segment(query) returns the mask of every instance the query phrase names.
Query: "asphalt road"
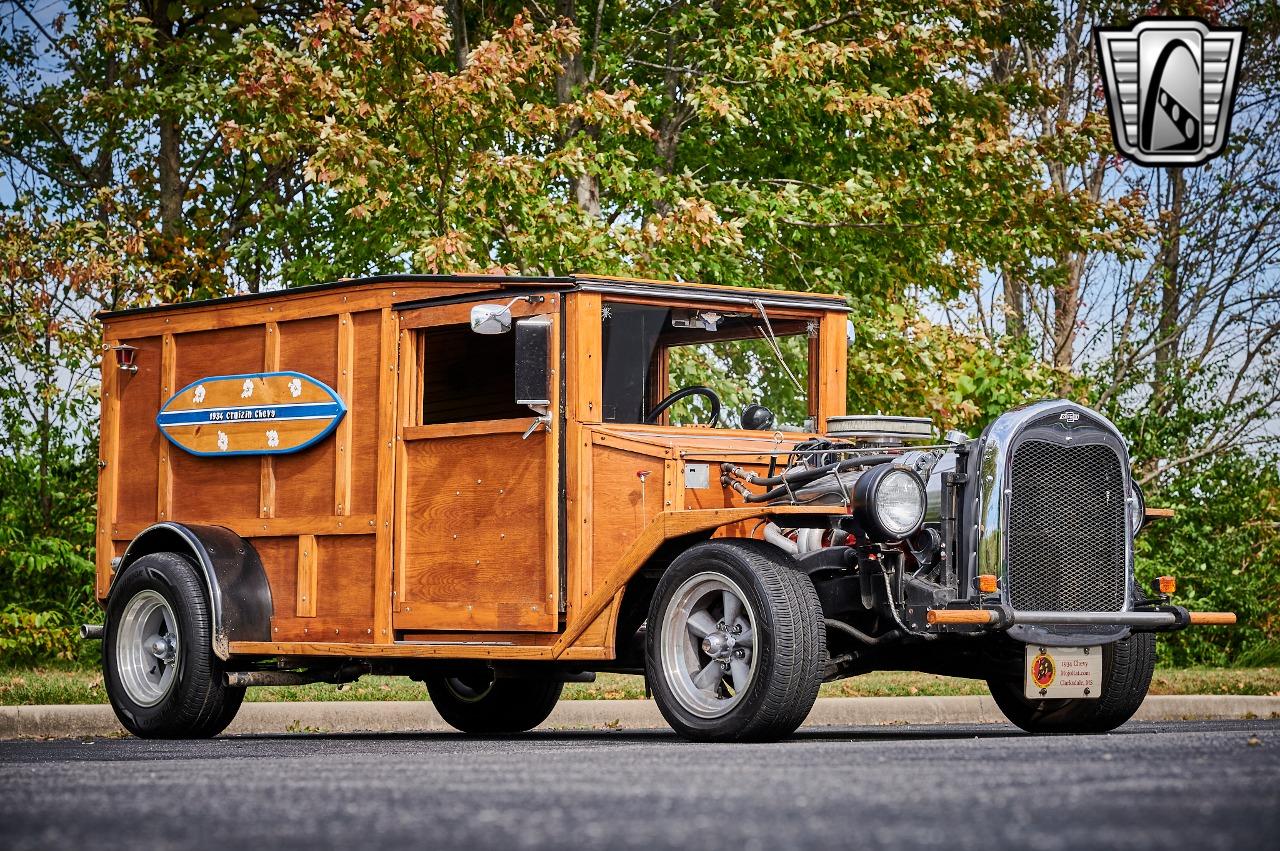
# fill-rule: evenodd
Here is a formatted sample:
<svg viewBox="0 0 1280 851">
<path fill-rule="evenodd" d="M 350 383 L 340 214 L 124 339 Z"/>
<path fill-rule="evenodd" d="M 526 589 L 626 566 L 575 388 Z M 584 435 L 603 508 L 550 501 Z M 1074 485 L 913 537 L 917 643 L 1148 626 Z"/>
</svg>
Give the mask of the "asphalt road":
<svg viewBox="0 0 1280 851">
<path fill-rule="evenodd" d="M 472 740 L 450 734 L 245 737 L 192 743 L 127 740 L 0 742 L 0 848 L 217 848 L 246 851 L 298 848 L 683 848 L 709 851 L 786 848 L 1107 849 L 1280 849 L 1280 721 L 1130 723 L 1109 736 L 1034 739 L 1008 727 L 893 727 L 805 730 L 788 742 L 768 745 L 692 745 L 664 732 L 546 732 L 508 739 Z"/>
</svg>

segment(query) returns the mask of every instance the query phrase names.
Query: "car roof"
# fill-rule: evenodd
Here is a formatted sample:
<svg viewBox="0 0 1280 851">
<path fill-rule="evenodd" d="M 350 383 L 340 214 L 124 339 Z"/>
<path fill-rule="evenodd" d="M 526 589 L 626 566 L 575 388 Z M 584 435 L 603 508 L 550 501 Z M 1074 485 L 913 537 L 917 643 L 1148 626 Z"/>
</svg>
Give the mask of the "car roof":
<svg viewBox="0 0 1280 851">
<path fill-rule="evenodd" d="M 410 274 L 369 276 L 253 293 L 246 293 L 217 298 L 171 303 L 98 313 L 101 320 L 163 311 L 234 304 L 277 297 L 348 288 L 355 289 L 367 284 L 402 283 L 473 285 L 476 289 L 474 294 L 452 295 L 405 302 L 402 306 L 466 300 L 483 293 L 510 290 L 539 290 L 600 292 L 607 294 L 671 298 L 699 302 L 754 304 L 757 300 L 765 305 L 824 310 L 848 310 L 847 303 L 842 296 L 833 294 L 743 287 L 598 275 L 580 273 L 567 276 L 531 276 L 470 274 L 454 275 L 422 275 Z"/>
</svg>

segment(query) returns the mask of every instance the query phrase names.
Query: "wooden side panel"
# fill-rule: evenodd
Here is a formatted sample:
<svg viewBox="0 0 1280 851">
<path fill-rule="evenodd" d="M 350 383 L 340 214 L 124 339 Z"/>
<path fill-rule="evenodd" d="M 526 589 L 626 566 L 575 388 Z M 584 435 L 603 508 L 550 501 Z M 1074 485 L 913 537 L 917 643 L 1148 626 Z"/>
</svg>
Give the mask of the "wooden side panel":
<svg viewBox="0 0 1280 851">
<path fill-rule="evenodd" d="M 248 538 L 258 553 L 268 579 L 273 602 L 272 639 L 277 641 L 302 639 L 302 620 L 297 617 L 299 548 L 297 536 Z"/>
<path fill-rule="evenodd" d="M 321 536 L 303 535 L 285 537 L 249 538 L 261 557 L 273 597 L 272 638 L 277 641 L 373 641 L 374 557 L 374 535 Z"/>
<path fill-rule="evenodd" d="M 173 518 L 180 521 L 215 522 L 221 518 L 255 518 L 260 516 L 261 463 L 259 458 L 251 456 L 221 457 L 199 457 L 176 449 L 169 454 L 174 483 L 173 502 Z M 261 326 L 247 326 L 241 328 L 175 334 L 176 358 L 175 383 L 179 389 L 205 377 L 259 372 L 265 357 L 265 335 Z M 157 440 L 164 440 L 153 427 Z"/>
<path fill-rule="evenodd" d="M 336 447 L 335 436 L 331 436 L 298 454 L 275 456 L 276 517 L 334 515 L 335 465 Z M 338 316 L 278 323 L 281 370 L 305 373 L 336 390 L 338 381 Z"/>
<path fill-rule="evenodd" d="M 264 518 L 274 518 L 276 496 L 275 483 L 275 460 L 273 456 L 262 456 L 260 464 L 260 494 L 259 498 L 260 516 Z M 267 322 L 265 326 L 263 370 L 267 372 L 279 371 L 280 350 L 278 324 L 274 322 Z"/>
<path fill-rule="evenodd" d="M 565 300 L 569 322 L 567 341 L 567 411 L 570 418 L 584 423 L 601 422 L 602 329 L 601 321 L 602 299 L 598 293 L 576 293 Z"/>
<path fill-rule="evenodd" d="M 316 537 L 312 535 L 300 535 L 297 544 L 297 587 L 296 616 L 301 617 L 315 617 L 317 612 L 317 573 L 319 556 Z"/>
<path fill-rule="evenodd" d="M 354 339 L 353 376 L 347 418 L 351 423 L 351 459 L 350 514 L 375 514 L 377 498 L 377 459 L 378 455 L 380 352 L 380 314 L 375 311 L 353 314 Z"/>
<path fill-rule="evenodd" d="M 371 640 L 374 612 L 374 591 L 375 541 L 373 536 L 330 536 L 317 538 L 320 556 L 317 572 L 318 622 L 323 625 L 332 625 L 341 629 L 344 635 L 349 630 L 359 630 L 361 636 L 349 640 Z"/>
<path fill-rule="evenodd" d="M 115 344 L 109 337 L 104 348 L 101 369 L 101 411 L 98 476 L 98 507 L 95 539 L 96 559 L 96 596 L 100 601 L 106 597 L 111 577 L 111 562 L 116 554 L 112 528 L 115 520 L 118 485 L 120 478 L 119 448 L 120 416 L 118 369 L 112 352 L 105 348 Z"/>
<path fill-rule="evenodd" d="M 848 351 L 847 316 L 843 313 L 830 312 L 824 315 L 820 324 L 819 338 L 820 358 L 820 375 L 818 392 L 819 408 L 819 430 L 825 433 L 827 420 L 832 417 L 845 415 L 847 400 L 847 359 Z"/>
<path fill-rule="evenodd" d="M 133 374 L 118 371 L 115 381 L 119 408 L 119 424 L 116 442 L 118 449 L 115 458 L 108 460 L 117 464 L 116 508 L 113 524 L 145 524 L 154 522 L 158 499 L 157 474 L 161 444 L 166 441 L 155 425 L 155 416 L 165 399 L 161 398 L 161 388 L 163 367 L 162 336 L 148 338 L 122 341 L 138 348 L 137 359 L 138 371 Z M 107 351 L 106 356 L 114 362 L 114 354 Z"/>
<path fill-rule="evenodd" d="M 549 587 L 545 536 L 546 432 L 540 431 L 523 440 L 517 431 L 405 441 L 404 461 L 413 474 L 407 480 L 404 524 L 402 597 L 396 619 L 396 628 L 524 630 L 554 630 L 557 618 L 553 587 Z"/>
<path fill-rule="evenodd" d="M 663 510 L 665 483 L 663 461 L 659 459 L 635 454 L 611 447 L 596 445 L 592 453 L 591 466 L 593 521 L 589 526 L 592 544 L 591 557 L 593 566 L 607 567 L 615 564 L 630 547 L 653 518 Z M 591 581 L 584 584 L 584 591 L 589 595 L 597 589 L 599 578 L 593 568 Z"/>
<path fill-rule="evenodd" d="M 398 473 L 396 465 L 401 445 L 397 429 L 398 316 L 391 309 L 383 309 L 378 316 L 377 394 L 376 519 L 374 625 L 374 641 L 389 643 L 394 641 L 392 617 L 396 533 L 398 529 L 395 519 L 402 513 L 402 496 L 397 489 Z"/>
</svg>

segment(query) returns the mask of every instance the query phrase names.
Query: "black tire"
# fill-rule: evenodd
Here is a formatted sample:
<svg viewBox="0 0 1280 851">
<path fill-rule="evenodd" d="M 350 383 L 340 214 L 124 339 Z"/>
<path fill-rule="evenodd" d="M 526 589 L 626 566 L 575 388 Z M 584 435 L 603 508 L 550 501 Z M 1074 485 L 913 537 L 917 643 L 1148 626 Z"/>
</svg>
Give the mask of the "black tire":
<svg viewBox="0 0 1280 851">
<path fill-rule="evenodd" d="M 1003 676 L 987 680 L 992 696 L 1003 713 L 1012 723 L 1031 733 L 1052 735 L 1097 734 L 1115 729 L 1130 719 L 1141 705 L 1147 694 L 1153 674 L 1156 654 L 1154 633 L 1137 633 L 1127 639 L 1103 647 L 1102 695 L 1097 699 L 1048 699 L 1032 700 L 1025 697 L 1021 673 L 1016 677 Z"/>
<path fill-rule="evenodd" d="M 464 733 L 476 735 L 515 734 L 531 730 L 546 720 L 555 707 L 563 689 L 563 682 L 549 679 L 495 679 L 491 670 L 482 669 L 475 672 L 453 677 L 435 676 L 426 678 L 426 684 L 434 706 L 444 720 L 453 727 Z"/>
<path fill-rule="evenodd" d="M 811 580 L 797 569 L 793 558 L 770 544 L 752 540 L 714 540 L 694 546 L 678 557 L 662 576 L 651 603 L 646 634 L 646 675 L 658 706 L 668 723 L 683 737 L 697 741 L 775 741 L 797 730 L 812 708 L 822 681 L 826 655 L 826 637 L 821 605 Z M 725 578 L 742 591 L 756 626 L 750 653 L 754 667 L 744 686 L 730 694 L 731 675 L 699 692 L 730 707 L 726 710 L 699 706 L 700 712 L 690 708 L 689 686 L 699 689 L 696 678 L 683 686 L 681 663 L 686 671 L 702 663 L 712 672 L 706 637 L 700 644 L 695 633 L 688 648 L 681 645 L 682 630 L 691 629 L 692 618 L 682 625 L 681 595 L 694 594 L 705 576 Z M 734 635 L 732 627 L 725 631 L 726 617 L 722 607 L 717 631 L 722 635 Z"/>
<path fill-rule="evenodd" d="M 157 553 L 141 557 L 114 581 L 107 606 L 103 650 L 104 684 L 112 707 L 121 724 L 132 734 L 141 738 L 205 738 L 216 736 L 232 722 L 244 698 L 245 689 L 226 686 L 224 668 L 212 650 L 212 623 L 204 580 L 193 564 L 175 553 Z M 158 699 L 152 701 L 126 685 L 120 650 L 126 612 L 130 611 L 130 601 L 156 598 L 163 598 L 169 610 L 160 617 L 171 617 L 176 622 L 167 626 L 178 641 L 167 685 L 157 687 Z"/>
</svg>

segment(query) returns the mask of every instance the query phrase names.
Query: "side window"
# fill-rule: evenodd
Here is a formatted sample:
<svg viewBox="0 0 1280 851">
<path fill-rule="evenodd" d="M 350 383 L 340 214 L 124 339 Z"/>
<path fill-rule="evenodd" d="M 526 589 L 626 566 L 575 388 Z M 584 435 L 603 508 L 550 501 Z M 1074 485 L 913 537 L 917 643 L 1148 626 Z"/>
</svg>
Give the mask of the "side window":
<svg viewBox="0 0 1280 851">
<path fill-rule="evenodd" d="M 516 404 L 514 382 L 515 334 L 483 335 L 474 333 L 466 323 L 424 329 L 419 340 L 423 366 L 422 379 L 422 425 L 428 425 L 518 418 L 528 416 L 528 409 Z"/>
</svg>

